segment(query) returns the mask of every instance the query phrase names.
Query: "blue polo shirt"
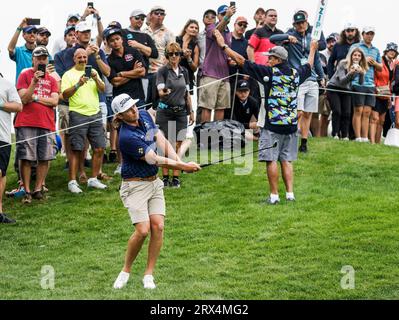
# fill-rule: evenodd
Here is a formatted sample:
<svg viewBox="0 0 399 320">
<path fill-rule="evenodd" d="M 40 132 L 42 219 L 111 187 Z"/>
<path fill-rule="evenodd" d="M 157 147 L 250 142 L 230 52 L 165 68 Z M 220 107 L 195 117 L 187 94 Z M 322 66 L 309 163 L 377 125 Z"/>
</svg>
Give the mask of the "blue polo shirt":
<svg viewBox="0 0 399 320">
<path fill-rule="evenodd" d="M 19 76 L 23 69 L 30 68 L 32 67 L 32 50 L 29 50 L 24 44 L 23 46 L 14 48 L 16 49 L 13 55 L 10 55 L 10 59 L 16 62 L 16 83 L 17 81 Z"/>
<path fill-rule="evenodd" d="M 139 110 L 139 126 L 131 126 L 125 123 L 122 124 L 119 134 L 119 144 L 121 153 L 123 158 L 122 171 L 122 178 L 125 179 L 133 178 L 137 177 L 142 178 L 150 177 L 156 175 L 158 171 L 158 167 L 155 165 L 151 165 L 142 159 L 146 154 L 152 150 L 156 153 L 156 147 L 155 136 L 158 131 L 158 129 L 148 112 L 144 110 Z"/>
<path fill-rule="evenodd" d="M 379 49 L 373 46 L 369 47 L 362 41 L 359 43 L 353 44 L 350 49 L 350 51 L 354 49 L 355 48 L 360 48 L 364 53 L 366 57 L 371 56 L 376 62 L 381 63 L 382 61 Z M 371 87 L 375 87 L 374 76 L 375 70 L 374 66 L 369 66 L 369 68 L 365 75 L 363 84 L 360 84 L 359 81 L 360 78 L 358 74 L 352 82 L 352 85 L 359 86 Z"/>
</svg>

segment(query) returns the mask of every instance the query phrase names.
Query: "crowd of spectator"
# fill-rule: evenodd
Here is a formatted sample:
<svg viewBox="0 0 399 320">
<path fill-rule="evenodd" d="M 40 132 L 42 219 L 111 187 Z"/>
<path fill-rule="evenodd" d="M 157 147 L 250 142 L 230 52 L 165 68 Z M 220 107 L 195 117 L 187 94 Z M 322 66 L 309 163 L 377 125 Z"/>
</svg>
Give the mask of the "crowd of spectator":
<svg viewBox="0 0 399 320">
<path fill-rule="evenodd" d="M 274 9 L 258 8 L 254 14 L 255 28 L 247 30 L 250 24 L 248 17 L 236 16 L 236 6 L 221 5 L 216 9 L 207 9 L 203 15 L 202 26 L 194 19 L 188 19 L 179 35 L 175 36 L 164 24 L 167 12 L 162 6 L 154 6 L 148 14 L 139 8 L 131 11 L 128 28 L 123 28 L 120 21 L 112 21 L 104 28 L 99 8 L 87 7 L 82 14 L 72 13 L 67 16 L 64 35 L 54 41 L 51 55 L 48 46 L 52 33 L 44 26 L 28 25 L 29 19 L 25 17 L 17 27 L 8 46 L 9 56 L 16 64 L 15 86 L 0 78 L 0 213 L 11 149 L 11 113 L 15 113 L 14 125 L 17 144 L 14 166 L 19 176 L 19 186 L 8 195 L 22 197 L 23 203 L 44 199 L 47 191 L 46 177 L 56 153 L 56 127 L 62 140 L 62 151 L 66 156 L 66 167 L 69 171 L 68 190 L 73 193 L 82 193 L 81 184 L 86 183 L 89 188 L 107 189 L 106 181 L 111 178 L 101 170 L 104 162 L 118 162 L 116 173 L 123 170 L 123 162 L 118 149 L 118 130 L 112 125 L 113 112 L 111 107 L 113 98 L 124 93 L 136 101 L 139 108 L 150 109 L 155 121 L 178 153 L 186 139 L 186 132 L 189 125 L 226 119 L 232 119 L 242 123 L 247 130 L 246 138 L 256 141 L 259 137 L 258 121 L 262 102 L 259 79 L 244 73 L 243 68 L 224 50 L 228 47 L 245 59 L 258 65 L 270 66 L 268 52 L 276 46 L 283 46 L 288 52 L 287 61 L 292 68 L 299 70 L 308 60 L 311 50 L 312 30 L 306 10 L 293 12 L 292 25 L 285 33 L 278 27 L 278 12 Z M 398 46 L 393 42 L 388 44 L 382 53 L 373 44 L 376 31 L 373 26 L 360 27 L 348 22 L 340 32 L 320 37 L 309 77 L 302 79 L 298 89 L 296 117 L 301 137 L 298 151 L 305 153 L 309 151 L 307 142 L 309 137 L 327 136 L 330 119 L 332 123 L 331 135 L 334 139 L 353 140 L 360 142 L 380 143 L 392 123 L 399 126 L 399 98 L 393 99 L 399 81 Z M 181 187 L 179 172 L 163 169 L 164 187 Z M 90 179 L 85 173 L 90 147 L 92 151 Z M 95 19 L 97 36 L 93 38 L 93 24 L 87 23 L 88 17 Z M 0 222 L 15 222 L 1 212 Z M 263 78 L 262 82 L 272 85 L 273 73 L 271 79 Z M 197 95 L 198 104 L 193 106 L 191 97 Z M 21 46 L 16 46 L 21 35 L 25 43 Z M 35 186 L 31 186 L 31 177 L 35 176 Z M 106 153 L 108 139 L 111 151 Z"/>
</svg>

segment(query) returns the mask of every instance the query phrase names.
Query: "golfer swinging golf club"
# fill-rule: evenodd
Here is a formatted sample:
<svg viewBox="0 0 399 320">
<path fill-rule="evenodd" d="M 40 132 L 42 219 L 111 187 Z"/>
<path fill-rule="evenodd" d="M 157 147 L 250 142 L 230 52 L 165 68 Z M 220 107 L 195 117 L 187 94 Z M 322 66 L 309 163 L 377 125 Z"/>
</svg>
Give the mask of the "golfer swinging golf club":
<svg viewBox="0 0 399 320">
<path fill-rule="evenodd" d="M 262 128 L 259 143 L 259 162 L 267 162 L 267 172 L 270 190 L 270 196 L 266 202 L 270 204 L 278 204 L 280 200 L 278 192 L 278 160 L 281 164 L 281 168 L 286 190 L 286 201 L 295 201 L 293 189 L 293 169 L 292 162 L 297 159 L 298 145 L 297 129 L 298 125 L 297 110 L 297 96 L 299 85 L 310 77 L 318 45 L 316 40 L 312 40 L 308 61 L 304 61 L 303 65 L 296 69 L 290 67 L 288 63 L 288 53 L 286 49 L 280 46 L 274 47 L 266 54 L 269 58 L 269 66 L 259 65 L 246 60 L 226 45 L 223 37 L 218 30 L 214 30 L 214 36 L 218 44 L 230 58 L 236 61 L 243 73 L 252 77 L 258 81 L 263 88 L 266 96 L 260 112 L 258 126 Z M 274 145 L 277 141 L 277 147 L 267 150 L 267 146 Z"/>
<path fill-rule="evenodd" d="M 123 158 L 122 173 L 123 180 L 120 191 L 120 196 L 124 205 L 128 210 L 132 222 L 135 226 L 135 231 L 129 240 L 123 269 L 118 276 L 113 286 L 116 289 L 122 289 L 127 283 L 130 275 L 131 267 L 139 252 L 146 237 L 150 233 L 147 264 L 143 280 L 144 289 L 155 289 L 153 271 L 162 246 L 165 210 L 165 201 L 163 191 L 164 183 L 157 177 L 158 167 L 185 171 L 191 173 L 200 170 L 199 165 L 193 162 L 187 163 L 181 161 L 170 144 L 158 129 L 149 113 L 144 110 L 138 110 L 136 103 L 140 100 L 133 100 L 128 94 L 121 94 L 112 101 L 112 108 L 115 114 L 115 123 L 119 128 L 119 146 Z M 156 153 L 156 147 L 166 156 L 161 156 Z"/>
</svg>

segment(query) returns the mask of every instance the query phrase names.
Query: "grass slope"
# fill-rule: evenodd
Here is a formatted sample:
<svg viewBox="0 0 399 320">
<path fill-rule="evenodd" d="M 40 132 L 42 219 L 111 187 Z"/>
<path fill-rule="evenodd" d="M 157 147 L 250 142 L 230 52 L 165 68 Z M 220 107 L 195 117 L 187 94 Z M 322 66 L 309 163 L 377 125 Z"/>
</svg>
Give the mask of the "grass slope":
<svg viewBox="0 0 399 320">
<path fill-rule="evenodd" d="M 328 139 L 313 139 L 310 143 L 310 154 L 302 155 L 295 165 L 295 189 L 297 202 L 270 206 L 262 204 L 268 192 L 264 165 L 254 161 L 254 170 L 250 176 L 234 176 L 234 165 L 220 165 L 207 168 L 197 174 L 184 176 L 181 190 L 166 190 L 167 214 L 164 247 L 158 262 L 155 276 L 158 287 L 155 291 L 148 292 L 142 289 L 141 279 L 145 267 L 146 251 L 140 253 L 127 288 L 120 291 L 112 290 L 112 284 L 122 266 L 127 241 L 133 229 L 126 211 L 118 196 L 119 179 L 115 178 L 106 192 L 85 190 L 84 194 L 76 196 L 67 192 L 67 177 L 62 158 L 53 163 L 48 180 L 50 198 L 45 202 L 24 206 L 15 200 L 5 199 L 5 209 L 19 221 L 16 226 L 0 226 L 0 299 L 395 299 L 399 298 L 398 201 L 399 170 L 398 163 L 399 150 L 381 146 L 335 141 Z M 343 290 L 340 285 L 343 275 L 340 271 L 344 265 L 352 265 L 356 272 L 355 290 Z M 54 290 L 41 290 L 41 270 L 44 265 L 52 265 L 56 273 Z M 8 189 L 15 185 L 15 174 L 9 176 Z M 105 165 L 105 171 L 112 172 L 115 166 Z M 282 184 L 280 195 L 284 196 Z"/>
</svg>

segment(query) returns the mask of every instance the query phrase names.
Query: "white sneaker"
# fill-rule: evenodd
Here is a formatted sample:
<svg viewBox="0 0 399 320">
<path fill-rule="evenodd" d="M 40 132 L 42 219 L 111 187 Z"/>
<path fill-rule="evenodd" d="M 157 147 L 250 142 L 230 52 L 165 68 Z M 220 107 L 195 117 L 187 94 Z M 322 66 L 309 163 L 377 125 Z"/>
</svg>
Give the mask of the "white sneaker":
<svg viewBox="0 0 399 320">
<path fill-rule="evenodd" d="M 154 277 L 151 275 L 145 275 L 143 279 L 144 290 L 145 289 L 155 289 L 156 287 L 155 283 L 154 282 Z"/>
<path fill-rule="evenodd" d="M 121 175 L 121 168 L 122 168 L 120 164 L 118 164 L 118 165 L 115 171 L 114 170 L 114 175 Z"/>
<path fill-rule="evenodd" d="M 335 135 L 334 138 L 335 140 L 339 140 L 339 136 L 337 135 Z"/>
<path fill-rule="evenodd" d="M 87 182 L 88 187 L 99 189 L 106 189 L 107 187 L 108 186 L 102 183 L 96 178 L 91 178 L 89 179 L 88 180 L 88 184 Z"/>
<path fill-rule="evenodd" d="M 349 137 L 345 137 L 344 139 L 343 137 L 343 141 L 349 141 L 350 140 Z"/>
<path fill-rule="evenodd" d="M 369 141 L 369 139 L 367 138 L 361 138 L 363 143 L 368 143 Z"/>
<path fill-rule="evenodd" d="M 356 138 L 355 141 L 358 142 L 363 142 L 363 139 L 361 138 Z"/>
<path fill-rule="evenodd" d="M 71 193 L 78 194 L 84 192 L 80 189 L 79 185 L 76 180 L 71 180 L 68 184 L 68 189 Z"/>
<path fill-rule="evenodd" d="M 130 273 L 127 273 L 123 271 L 121 271 L 118 276 L 114 283 L 113 288 L 116 289 L 121 289 L 126 286 L 127 283 L 129 279 L 130 275 Z"/>
</svg>

